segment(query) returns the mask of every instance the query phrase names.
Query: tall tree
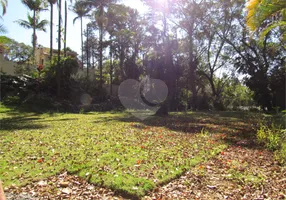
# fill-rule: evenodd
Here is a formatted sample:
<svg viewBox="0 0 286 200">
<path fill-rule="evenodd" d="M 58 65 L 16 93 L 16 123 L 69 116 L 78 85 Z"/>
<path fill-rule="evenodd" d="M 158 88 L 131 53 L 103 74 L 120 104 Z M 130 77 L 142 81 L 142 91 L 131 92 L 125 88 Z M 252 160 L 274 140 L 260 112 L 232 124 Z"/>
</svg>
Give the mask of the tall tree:
<svg viewBox="0 0 286 200">
<path fill-rule="evenodd" d="M 67 50 L 66 51 L 67 39 L 67 19 L 68 21 L 67 16 L 68 16 L 67 9 L 67 1 L 65 0 L 65 18 L 64 27 L 65 25 L 64 30 L 64 56 L 66 56 Z"/>
<path fill-rule="evenodd" d="M 14 22 L 18 23 L 21 26 L 27 29 L 39 30 L 42 31 L 46 32 L 46 27 L 48 23 L 48 21 L 46 20 L 40 20 L 39 14 L 36 15 L 35 18 L 31 16 L 28 13 L 28 19 L 26 20 L 18 20 Z M 36 32 L 35 30 L 32 37 L 32 43 L 33 45 L 37 43 L 37 39 Z M 34 54 L 34 50 L 33 48 L 33 52 Z"/>
<path fill-rule="evenodd" d="M 73 19 L 73 23 L 75 24 L 76 20 L 78 20 L 79 18 L 81 25 L 81 56 L 82 66 L 84 62 L 83 60 L 84 58 L 83 53 L 84 49 L 83 44 L 83 17 L 89 16 L 88 14 L 90 10 L 90 9 L 83 4 L 79 1 L 75 1 L 74 5 L 69 9 L 77 15 L 78 16 Z"/>
<path fill-rule="evenodd" d="M 168 96 L 164 103 L 162 104 L 160 108 L 156 113 L 156 115 L 168 115 L 170 108 L 170 102 L 172 101 L 174 89 L 174 62 L 172 52 L 173 52 L 171 36 L 170 31 L 170 25 L 169 21 L 170 17 L 170 11 L 172 8 L 172 2 L 168 0 L 160 3 L 156 1 L 144 0 L 146 4 L 150 9 L 149 14 L 151 17 L 151 23 L 153 23 L 151 26 L 151 30 L 157 30 L 154 32 L 154 36 L 159 33 L 158 41 L 154 43 L 154 48 L 158 56 L 156 65 L 160 66 L 160 69 L 158 69 L 157 74 L 158 78 L 162 79 L 166 84 L 168 88 Z M 155 25 L 159 26 L 157 24 L 161 24 L 162 29 L 156 29 Z"/>
<path fill-rule="evenodd" d="M 138 55 L 139 51 L 140 43 L 142 42 L 142 38 L 140 38 L 142 33 L 139 14 L 138 11 L 126 6 L 122 5 L 114 5 L 109 7 L 107 14 L 108 19 L 107 30 L 110 36 L 110 40 L 109 43 L 113 45 L 112 50 L 114 54 L 113 56 L 119 59 L 119 66 L 121 74 L 121 80 L 128 78 L 135 78 L 130 72 L 136 70 L 136 59 Z M 130 68 L 125 64 L 129 63 Z"/>
<path fill-rule="evenodd" d="M 36 34 L 36 26 L 38 18 L 37 14 L 41 11 L 46 10 L 45 8 L 44 1 L 42 0 L 21 0 L 23 4 L 29 8 L 33 13 L 32 17 L 33 21 L 33 41 L 33 55 L 35 54 L 36 44 L 36 39 L 37 41 Z M 29 17 L 28 18 L 30 21 Z"/>
<path fill-rule="evenodd" d="M 104 28 L 105 24 L 106 26 L 107 18 L 103 15 L 105 15 L 105 9 L 112 3 L 116 2 L 116 0 L 81 0 L 82 4 L 91 7 L 89 8 L 94 8 L 97 10 L 93 13 L 95 14 L 96 21 L 98 25 L 99 29 L 99 61 L 100 79 L 100 88 L 102 88 L 103 80 L 103 76 L 102 72 L 103 68 L 103 44 Z"/>
<path fill-rule="evenodd" d="M 61 82 L 60 67 L 61 51 L 61 37 L 62 25 L 61 27 L 62 19 L 61 13 L 62 9 L 62 1 L 60 0 L 58 0 L 58 44 L 57 61 L 56 74 L 57 90 L 57 97 L 60 97 L 61 91 Z"/>
<path fill-rule="evenodd" d="M 50 5 L 50 10 L 51 8 L 50 13 L 50 59 L 52 59 L 53 53 L 53 5 L 58 1 L 56 0 L 48 0 L 48 1 Z"/>
<path fill-rule="evenodd" d="M 281 108 L 285 108 L 285 101 L 281 106 L 281 102 L 273 96 L 285 98 L 285 87 L 272 87 L 279 82 L 281 83 L 284 77 L 285 81 L 285 74 L 281 76 L 276 76 L 278 71 L 283 71 L 285 64 L 285 48 L 281 43 L 277 43 L 277 37 L 269 33 L 263 38 L 262 42 L 259 46 L 258 37 L 256 34 L 250 34 L 245 23 L 245 18 L 241 12 L 236 18 L 236 23 L 233 22 L 231 34 L 223 36 L 226 42 L 231 46 L 234 51 L 232 55 L 230 54 L 234 59 L 233 62 L 239 72 L 247 75 L 245 78 L 245 83 L 254 93 L 254 99 L 258 105 L 259 105 L 264 109 L 271 110 L 274 106 L 278 106 Z M 242 12 L 243 7 L 242 5 L 241 10 Z M 273 77 L 277 77 L 274 80 Z"/>
</svg>

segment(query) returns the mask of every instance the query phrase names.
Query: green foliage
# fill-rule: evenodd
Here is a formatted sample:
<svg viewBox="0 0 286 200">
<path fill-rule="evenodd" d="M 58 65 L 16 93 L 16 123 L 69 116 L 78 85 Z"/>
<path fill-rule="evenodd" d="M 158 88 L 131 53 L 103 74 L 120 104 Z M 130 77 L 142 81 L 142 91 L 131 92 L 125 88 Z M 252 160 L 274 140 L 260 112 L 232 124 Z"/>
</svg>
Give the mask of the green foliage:
<svg viewBox="0 0 286 200">
<path fill-rule="evenodd" d="M 280 129 L 275 127 L 273 123 L 271 127 L 268 127 L 262 124 L 260 124 L 260 127 L 257 132 L 257 138 L 260 143 L 264 143 L 267 148 L 271 150 L 276 150 L 280 148 L 280 135 L 281 131 Z"/>
<path fill-rule="evenodd" d="M 259 128 L 256 133 L 258 141 L 266 146 L 266 148 L 271 149 L 269 150 L 275 151 L 275 157 L 281 164 L 286 163 L 286 133 L 285 129 L 281 129 L 281 127 L 277 127 L 276 125 L 272 124 L 270 127 L 262 123 L 261 123 Z"/>
<path fill-rule="evenodd" d="M 280 163 L 285 164 L 286 164 L 286 139 L 283 140 L 285 142 L 282 142 L 280 150 L 277 150 L 275 153 L 275 159 L 279 161 Z M 284 137 L 286 138 L 286 135 L 284 131 Z"/>
<path fill-rule="evenodd" d="M 272 30 L 277 27 L 281 28 L 282 37 L 285 39 L 286 33 L 285 34 L 286 17 L 285 13 L 286 9 L 285 8 L 286 4 L 285 1 L 273 0 L 249 0 L 246 6 L 247 10 L 248 10 L 247 21 L 246 21 L 249 28 L 253 31 L 257 30 L 262 27 L 263 29 L 261 35 L 260 33 L 261 41 L 263 41 L 266 35 Z M 277 16 L 275 17 L 272 16 Z"/>
<path fill-rule="evenodd" d="M 1 45 L 4 44 L 2 45 L 9 44 L 13 41 L 13 40 L 5 36 L 0 36 L 0 43 Z"/>
<path fill-rule="evenodd" d="M 45 67 L 41 73 L 42 73 L 41 76 L 42 77 L 45 79 L 47 79 L 51 80 L 55 79 L 56 72 L 56 68 L 59 67 L 61 79 L 62 79 L 62 82 L 69 81 L 72 75 L 76 73 L 79 67 L 77 60 L 74 58 L 69 56 L 65 57 L 61 57 L 60 61 L 58 63 L 58 59 L 57 56 L 53 56 L 51 63 L 51 65 L 49 62 L 45 64 Z"/>
</svg>

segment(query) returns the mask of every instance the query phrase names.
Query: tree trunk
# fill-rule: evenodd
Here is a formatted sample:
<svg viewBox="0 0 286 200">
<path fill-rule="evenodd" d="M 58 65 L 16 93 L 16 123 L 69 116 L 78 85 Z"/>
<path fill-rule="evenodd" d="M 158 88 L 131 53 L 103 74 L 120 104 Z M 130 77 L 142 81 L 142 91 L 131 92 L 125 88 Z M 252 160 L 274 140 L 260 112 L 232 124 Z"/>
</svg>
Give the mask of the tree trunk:
<svg viewBox="0 0 286 200">
<path fill-rule="evenodd" d="M 196 81 L 196 75 L 197 65 L 197 61 L 193 53 L 194 52 L 193 37 L 193 31 L 194 21 L 192 21 L 191 25 L 189 28 L 188 34 L 189 36 L 189 59 L 190 77 L 190 87 L 192 94 L 192 98 L 191 105 L 192 103 L 191 107 L 195 110 L 197 109 L 197 98 Z"/>
<path fill-rule="evenodd" d="M 51 8 L 50 19 L 50 62 L 51 64 L 53 53 L 53 3 L 50 3 Z"/>
<path fill-rule="evenodd" d="M 83 50 L 84 52 L 83 47 L 83 22 L 82 17 L 80 17 L 81 23 L 81 54 L 82 68 L 83 68 L 84 59 L 83 56 Z"/>
<path fill-rule="evenodd" d="M 60 63 L 61 55 L 60 57 L 61 49 L 61 0 L 59 0 L 59 13 L 58 30 L 58 55 L 56 75 L 57 89 L 57 96 L 60 97 L 60 87 L 61 89 L 60 82 Z"/>
<path fill-rule="evenodd" d="M 173 78 L 171 77 L 173 76 L 172 71 L 172 57 L 171 52 L 169 48 L 170 47 L 169 38 L 167 34 L 167 22 L 166 17 L 164 12 L 163 14 L 164 18 L 163 19 L 163 42 L 165 45 L 164 54 L 165 52 L 164 59 L 164 65 L 166 68 L 166 72 L 165 77 L 162 73 L 162 76 L 164 76 L 164 80 L 168 88 L 168 95 L 166 99 L 162 104 L 155 114 L 157 116 L 167 116 L 169 112 L 170 103 L 172 98 L 173 85 L 172 82 Z"/>
<path fill-rule="evenodd" d="M 33 10 L 33 42 L 32 40 L 33 44 L 33 49 L 34 63 L 35 65 L 35 57 L 36 57 L 35 53 L 36 47 L 36 12 L 37 11 Z"/>
<path fill-rule="evenodd" d="M 67 1 L 65 0 L 65 22 L 64 37 L 64 55 L 66 58 L 67 54 L 66 50 L 67 38 Z"/>
<path fill-rule="evenodd" d="M 100 39 L 99 43 L 100 47 L 99 57 L 99 61 L 100 77 L 100 90 L 102 89 L 103 79 L 102 69 L 103 67 L 103 43 L 102 45 L 103 39 L 103 22 L 101 21 L 99 25 L 100 26 L 99 29 L 99 35 Z M 103 5 L 100 5 L 100 17 L 104 16 L 103 15 Z"/>
<path fill-rule="evenodd" d="M 86 41 L 87 39 L 86 44 L 86 54 L 87 68 L 87 80 L 89 76 L 89 43 L 88 45 L 89 41 L 89 30 L 88 23 L 86 28 L 87 32 L 87 36 Z"/>
<path fill-rule="evenodd" d="M 110 96 L 112 96 L 112 82 L 113 76 L 112 78 L 113 70 L 113 65 L 112 61 L 113 63 L 112 56 L 112 42 L 110 45 Z M 110 36 L 110 42 L 112 38 Z"/>
</svg>

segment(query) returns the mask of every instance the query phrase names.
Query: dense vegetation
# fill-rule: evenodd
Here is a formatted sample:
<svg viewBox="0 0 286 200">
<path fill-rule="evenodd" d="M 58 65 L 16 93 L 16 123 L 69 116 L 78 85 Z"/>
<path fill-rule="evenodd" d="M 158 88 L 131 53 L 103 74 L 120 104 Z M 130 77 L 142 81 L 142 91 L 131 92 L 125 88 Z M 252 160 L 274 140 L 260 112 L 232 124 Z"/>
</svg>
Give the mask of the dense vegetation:
<svg viewBox="0 0 286 200">
<path fill-rule="evenodd" d="M 34 48 L 12 41 L 2 41 L 7 48 L 5 57 L 10 60 L 16 61 L 20 64 L 19 74 L 25 73 L 40 78 L 40 82 L 51 86 L 55 89 L 47 95 L 70 101 L 72 97 L 81 95 L 71 95 L 73 87 L 82 88 L 81 93 L 88 93 L 96 102 L 105 101 L 108 93 L 103 85 L 118 84 L 127 79 L 143 80 L 146 75 L 163 80 L 168 86 L 168 97 L 159 112 L 164 109 L 166 114 L 168 110 L 172 111 L 189 109 L 196 110 L 207 110 L 214 109 L 218 110 L 260 107 L 264 110 L 281 110 L 285 109 L 285 49 L 285 15 L 283 10 L 284 2 L 277 3 L 250 1 L 247 5 L 248 13 L 244 12 L 245 1 L 226 1 L 222 0 L 212 1 L 186 1 L 182 0 L 157 2 L 147 0 L 142 2 L 149 8 L 147 13 L 140 13 L 136 10 L 112 0 L 108 1 L 92 1 L 78 0 L 74 2 L 69 10 L 79 15 L 73 21 L 85 17 L 90 20 L 85 30 L 82 30 L 82 52 L 80 56 L 80 66 L 66 61 L 67 51 L 72 51 L 67 46 L 69 41 L 64 40 L 63 54 L 54 55 L 53 62 L 45 63 L 43 71 L 36 71 L 37 66 L 33 66 L 33 54 L 37 41 L 36 30 L 46 30 L 47 21 L 39 21 L 40 12 L 48 7 L 52 8 L 54 1 L 30 0 L 22 2 L 33 12 L 27 21 L 22 20 L 17 21 L 20 25 L 34 30 L 32 43 Z M 86 76 L 76 77 L 71 75 L 72 69 L 82 66 L 86 69 Z M 79 98 L 72 102 L 80 105 Z M 249 27 L 256 32 L 251 32 L 246 25 L 245 19 Z M 69 11 L 65 9 L 65 17 Z M 32 24 L 33 20 L 40 24 Z M 275 17 L 269 18 L 270 14 Z M 261 10 L 267 12 L 263 14 Z M 44 90 L 39 92 L 48 92 Z"/>
</svg>

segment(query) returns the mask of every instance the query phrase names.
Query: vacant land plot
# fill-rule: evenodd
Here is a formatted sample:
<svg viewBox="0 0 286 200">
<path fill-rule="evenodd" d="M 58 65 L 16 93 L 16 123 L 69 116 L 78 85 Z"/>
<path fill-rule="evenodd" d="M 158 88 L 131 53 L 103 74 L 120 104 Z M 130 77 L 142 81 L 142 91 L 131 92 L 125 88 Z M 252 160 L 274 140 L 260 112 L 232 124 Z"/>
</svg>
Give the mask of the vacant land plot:
<svg viewBox="0 0 286 200">
<path fill-rule="evenodd" d="M 143 121 L 138 120 L 132 117 L 127 113 L 122 113 L 52 114 L 19 113 L 11 110 L 2 110 L 1 117 L 0 148 L 0 177 L 6 188 L 27 185 L 56 175 L 66 171 L 71 174 L 75 174 L 100 187 L 105 187 L 124 195 L 135 198 L 142 197 L 148 194 L 156 196 L 156 194 L 150 192 L 180 177 L 191 169 L 197 175 L 204 176 L 207 172 L 204 163 L 212 162 L 218 155 L 222 157 L 230 144 L 249 149 L 256 148 L 253 138 L 253 116 L 246 115 L 246 113 L 172 113 L 168 118 L 153 117 Z M 243 183 L 249 183 L 260 186 L 265 180 L 265 175 L 255 168 L 255 175 L 247 161 L 241 163 L 241 160 L 229 159 L 228 178 Z M 57 194 L 59 189 L 56 185 L 48 189 L 51 194 Z M 183 182 L 190 185 L 192 182 Z"/>
</svg>

